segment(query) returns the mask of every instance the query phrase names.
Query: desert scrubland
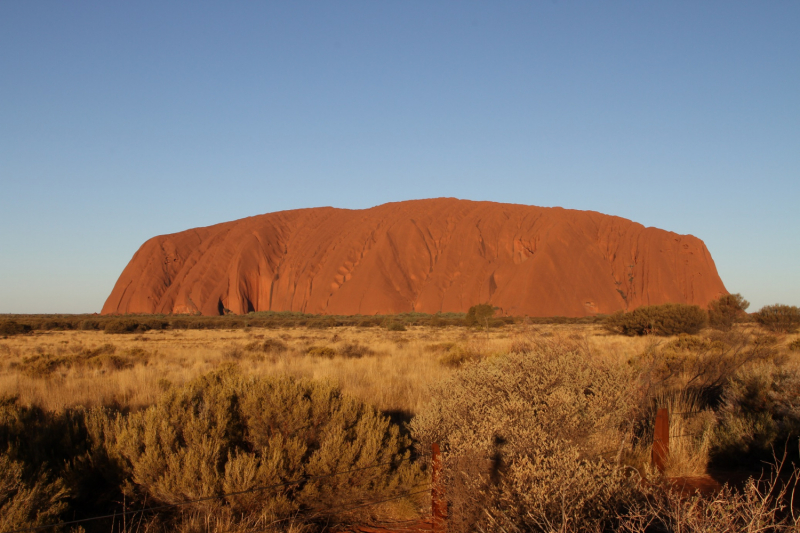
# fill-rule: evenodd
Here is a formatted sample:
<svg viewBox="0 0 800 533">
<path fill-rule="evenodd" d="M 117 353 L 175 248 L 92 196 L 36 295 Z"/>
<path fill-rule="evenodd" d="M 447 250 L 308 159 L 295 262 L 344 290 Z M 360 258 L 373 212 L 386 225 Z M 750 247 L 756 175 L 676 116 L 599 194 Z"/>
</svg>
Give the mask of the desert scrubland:
<svg viewBox="0 0 800 533">
<path fill-rule="evenodd" d="M 795 333 L 773 331 L 751 322 L 679 335 L 619 335 L 602 324 L 537 324 L 525 319 L 473 326 L 435 326 L 241 327 L 237 329 L 157 329 L 119 333 L 91 330 L 35 330 L 0 338 L 0 434 L 2 445 L 2 531 L 126 511 L 120 518 L 64 525 L 62 531 L 318 531 L 376 522 L 399 530 L 427 516 L 430 512 L 430 444 L 442 446 L 450 531 L 798 531 L 797 518 L 791 513 L 800 428 L 800 337 Z M 670 410 L 670 451 L 663 474 L 651 467 L 654 416 L 658 407 Z M 731 481 L 711 496 L 692 493 L 692 487 Z M 163 505 L 158 512 L 132 512 Z"/>
<path fill-rule="evenodd" d="M 480 329 L 412 327 L 403 332 L 377 328 L 342 327 L 321 330 L 315 328 L 204 330 L 158 330 L 126 335 L 110 335 L 101 331 L 46 331 L 11 337 L 0 342 L 0 390 L 2 394 L 16 396 L 21 404 L 38 406 L 51 411 L 69 407 L 110 405 L 136 409 L 152 404 L 169 385 L 180 385 L 223 366 L 235 365 L 248 375 L 286 375 L 296 378 L 328 381 L 382 411 L 417 413 L 430 399 L 430 386 L 448 376 L 463 363 L 505 353 L 532 338 L 565 338 L 586 343 L 589 351 L 606 360 L 626 361 L 645 350 L 649 341 L 645 338 L 610 335 L 599 326 L 523 325 L 486 331 Z"/>
</svg>

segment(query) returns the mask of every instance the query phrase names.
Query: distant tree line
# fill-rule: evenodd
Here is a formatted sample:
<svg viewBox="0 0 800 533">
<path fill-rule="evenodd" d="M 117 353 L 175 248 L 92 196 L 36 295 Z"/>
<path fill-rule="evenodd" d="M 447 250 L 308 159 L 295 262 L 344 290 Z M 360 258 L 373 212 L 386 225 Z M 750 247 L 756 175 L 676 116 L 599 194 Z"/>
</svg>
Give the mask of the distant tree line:
<svg viewBox="0 0 800 533">
<path fill-rule="evenodd" d="M 275 329 L 302 327 L 324 329 L 340 327 L 383 328 L 393 331 L 403 331 L 412 326 L 497 328 L 516 323 L 539 324 L 602 324 L 610 332 L 625 335 L 672 335 L 684 333 L 694 334 L 706 327 L 727 331 L 737 323 L 754 321 L 770 331 L 792 333 L 800 329 L 800 308 L 781 304 L 769 305 L 752 314 L 746 313 L 749 303 L 739 294 L 727 294 L 710 303 L 706 310 L 697 305 L 669 304 L 640 307 L 629 312 L 583 317 L 561 317 L 495 316 L 497 309 L 486 303 L 473 306 L 465 313 L 405 313 L 390 315 L 320 315 L 295 312 L 255 312 L 244 315 L 201 316 L 192 315 L 0 315 L 0 338 L 37 331 L 64 330 L 99 330 L 111 334 L 141 333 L 153 330 L 271 328 Z"/>
</svg>

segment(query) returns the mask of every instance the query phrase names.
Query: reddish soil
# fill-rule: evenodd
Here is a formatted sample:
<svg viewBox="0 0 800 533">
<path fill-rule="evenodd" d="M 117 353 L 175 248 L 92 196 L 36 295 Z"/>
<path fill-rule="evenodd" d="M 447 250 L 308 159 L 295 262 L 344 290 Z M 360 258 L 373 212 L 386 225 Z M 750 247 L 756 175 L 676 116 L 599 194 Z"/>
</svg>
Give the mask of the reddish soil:
<svg viewBox="0 0 800 533">
<path fill-rule="evenodd" d="M 211 316 L 227 311 L 242 314 L 252 311 L 297 311 L 322 314 L 366 314 L 412 312 L 463 312 L 476 303 L 490 303 L 509 315 L 550 316 L 586 316 L 669 302 L 704 305 L 727 292 L 704 243 L 694 236 L 677 234 L 596 212 L 442 198 L 391 203 L 364 210 L 348 210 L 329 207 L 278 212 L 152 238 L 142 245 L 120 276 L 101 313 L 200 313 Z"/>
<path fill-rule="evenodd" d="M 722 488 L 722 484 L 716 479 L 708 475 L 698 476 L 675 478 L 669 480 L 673 488 L 683 495 L 690 496 L 698 492 L 703 495 L 711 495 L 717 492 Z"/>
<path fill-rule="evenodd" d="M 367 526 L 355 526 L 342 530 L 341 533 L 415 533 L 432 532 L 434 531 L 432 523 L 430 519 L 424 519 L 424 520 L 391 524 Z"/>
</svg>

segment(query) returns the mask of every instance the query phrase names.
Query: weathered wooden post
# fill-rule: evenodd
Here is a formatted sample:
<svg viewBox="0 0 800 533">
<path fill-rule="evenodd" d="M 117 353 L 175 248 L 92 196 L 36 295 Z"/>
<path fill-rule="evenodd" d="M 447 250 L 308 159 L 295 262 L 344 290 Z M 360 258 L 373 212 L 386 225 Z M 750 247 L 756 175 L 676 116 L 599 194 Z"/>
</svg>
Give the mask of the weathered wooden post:
<svg viewBox="0 0 800 533">
<path fill-rule="evenodd" d="M 432 493 L 432 528 L 434 533 L 442 533 L 446 531 L 446 513 L 447 507 L 445 499 L 444 489 L 441 478 L 442 468 L 442 463 L 440 449 L 438 443 L 432 443 L 432 469 L 431 473 Z"/>
<path fill-rule="evenodd" d="M 655 423 L 653 444 L 652 451 L 652 463 L 660 472 L 664 473 L 669 453 L 669 418 L 668 409 L 662 408 L 658 408 Z"/>
</svg>

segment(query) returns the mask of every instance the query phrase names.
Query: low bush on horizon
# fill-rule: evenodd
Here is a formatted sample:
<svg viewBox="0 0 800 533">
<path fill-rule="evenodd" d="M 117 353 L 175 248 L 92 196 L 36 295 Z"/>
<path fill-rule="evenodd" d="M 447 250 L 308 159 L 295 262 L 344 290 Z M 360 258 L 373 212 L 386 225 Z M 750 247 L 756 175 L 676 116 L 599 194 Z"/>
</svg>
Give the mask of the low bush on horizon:
<svg viewBox="0 0 800 533">
<path fill-rule="evenodd" d="M 696 334 L 708 324 L 708 314 L 698 306 L 682 304 L 662 304 L 664 305 L 644 306 L 629 312 L 620 312 L 607 317 L 605 325 L 608 330 L 615 333 L 631 336 L 638 335 L 650 335 L 669 336 L 683 333 L 690 334 Z"/>
<path fill-rule="evenodd" d="M 28 333 L 32 330 L 31 326 L 26 324 L 20 324 L 13 320 L 8 320 L 0 322 L 0 337 L 8 337 L 20 334 Z"/>
<path fill-rule="evenodd" d="M 749 307 L 750 303 L 737 293 L 724 295 L 708 304 L 709 327 L 724 331 L 729 331 L 735 323 L 743 322 L 748 320 L 748 316 L 745 310 Z"/>
<path fill-rule="evenodd" d="M 784 333 L 796 333 L 800 327 L 800 307 L 779 304 L 763 306 L 760 310 L 753 315 L 756 321 L 764 327 L 772 331 Z"/>
<path fill-rule="evenodd" d="M 222 330 L 256 328 L 278 329 L 308 327 L 314 329 L 326 329 L 353 326 L 368 328 L 398 324 L 406 328 L 410 326 L 435 327 L 467 327 L 466 313 L 403 313 L 392 315 L 316 315 L 293 312 L 270 312 L 252 312 L 246 315 L 231 314 L 216 316 L 188 315 L 96 315 L 0 315 L 0 337 L 35 331 L 96 330 L 117 334 L 132 333 L 141 333 L 152 330 Z M 492 318 L 489 322 L 489 327 L 499 327 L 520 322 L 531 324 L 594 324 L 606 320 L 603 315 L 582 317 L 517 317 L 505 316 Z"/>
</svg>

